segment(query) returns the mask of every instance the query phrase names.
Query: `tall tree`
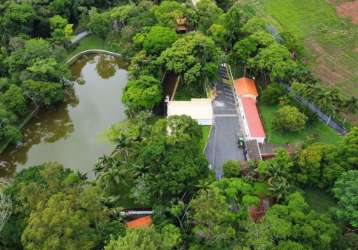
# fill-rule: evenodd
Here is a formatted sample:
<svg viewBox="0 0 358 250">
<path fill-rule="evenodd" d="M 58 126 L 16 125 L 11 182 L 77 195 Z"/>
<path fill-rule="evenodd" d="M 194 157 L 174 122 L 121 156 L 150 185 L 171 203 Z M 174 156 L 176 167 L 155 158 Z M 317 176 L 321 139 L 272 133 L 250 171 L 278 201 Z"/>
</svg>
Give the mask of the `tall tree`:
<svg viewBox="0 0 358 250">
<path fill-rule="evenodd" d="M 219 21 L 219 17 L 223 14 L 222 8 L 221 10 L 216 4 L 214 0 L 201 0 L 197 3 L 196 7 L 196 11 L 198 16 L 198 24 L 199 28 L 202 32 L 206 33 L 207 31 L 213 23 L 217 23 Z"/>
<path fill-rule="evenodd" d="M 27 110 L 27 106 L 25 97 L 24 97 L 22 89 L 16 85 L 12 84 L 13 85 L 10 85 L 9 89 L 5 91 L 6 92 L 1 95 L 0 96 L 0 102 L 11 112 L 12 112 L 18 116 L 21 116 L 25 114 Z"/>
<path fill-rule="evenodd" d="M 54 40 L 61 43 L 68 41 L 72 37 L 73 33 L 73 25 L 68 23 L 68 20 L 58 15 L 56 15 L 49 19 L 50 26 L 52 31 L 51 35 Z"/>
<path fill-rule="evenodd" d="M 232 249 L 240 240 L 239 230 L 241 222 L 247 220 L 248 216 L 248 207 L 259 204 L 259 198 L 254 195 L 254 189 L 252 185 L 242 179 L 236 178 L 224 178 L 219 181 L 215 181 L 208 187 L 199 191 L 196 197 L 192 199 L 189 205 L 189 221 L 193 227 L 191 231 L 193 236 L 193 241 L 191 245 L 192 249 Z"/>
<path fill-rule="evenodd" d="M 159 54 L 164 50 L 171 46 L 177 39 L 177 35 L 172 29 L 165 27 L 157 26 L 153 26 L 145 37 L 143 44 L 144 49 L 148 52 L 152 54 Z"/>
<path fill-rule="evenodd" d="M 284 247 L 287 244 L 296 247 L 292 249 L 333 249 L 333 244 L 339 232 L 337 226 L 325 215 L 319 215 L 309 208 L 302 195 L 297 192 L 292 194 L 288 197 L 287 204 L 276 204 L 269 209 L 262 222 L 265 226 L 269 228 L 271 241 L 274 245 L 278 244 L 278 249 L 288 249 Z"/>
<path fill-rule="evenodd" d="M 235 218 L 234 213 L 230 210 L 230 206 L 223 195 L 222 195 L 218 189 L 213 188 L 211 189 L 199 191 L 198 195 L 190 202 L 191 212 L 189 218 L 194 226 L 192 231 L 194 238 L 194 249 L 218 249 L 231 246 L 236 234 L 235 227 Z"/>
<path fill-rule="evenodd" d="M 358 208 L 358 170 L 351 170 L 342 174 L 335 183 L 333 190 L 334 194 L 338 201 L 339 208 L 335 212 L 337 217 L 354 228 L 358 228 L 358 212 L 357 214 Z"/>
<path fill-rule="evenodd" d="M 122 99 L 129 109 L 131 111 L 151 110 L 154 106 L 160 102 L 162 98 L 162 87 L 160 82 L 156 79 L 151 76 L 144 75 L 135 80 L 129 80 L 124 92 Z"/>
<path fill-rule="evenodd" d="M 113 239 L 105 246 L 104 250 L 130 250 L 134 249 L 139 250 L 170 250 L 181 246 L 181 237 L 179 229 L 169 223 L 162 228 L 158 229 L 153 226 L 148 227 L 148 228 L 128 229 L 125 236 L 121 237 L 117 239 Z"/>
<path fill-rule="evenodd" d="M 176 1 L 170 1 L 166 0 L 168 1 L 163 1 L 158 5 L 152 6 L 154 7 L 150 10 L 153 12 L 156 19 L 159 24 L 159 25 L 174 28 L 176 27 L 176 19 L 179 18 L 187 18 L 189 24 L 195 24 L 196 22 L 195 18 L 194 17 L 194 11 L 190 8 L 186 8 L 186 6 Z"/>
<path fill-rule="evenodd" d="M 358 127 L 353 127 L 349 133 L 345 136 L 342 142 L 338 147 L 339 152 L 338 156 L 339 164 L 345 166 L 343 167 L 347 170 L 352 169 L 358 169 Z"/>
<path fill-rule="evenodd" d="M 40 202 L 35 210 L 31 214 L 29 218 L 28 223 L 22 235 L 22 243 L 25 249 L 33 250 L 62 249 L 93 249 L 98 245 L 101 239 L 101 231 L 107 216 L 105 207 L 101 203 L 100 198 L 100 191 L 97 187 L 80 188 L 77 187 L 68 189 L 64 192 L 61 191 L 51 196 L 47 202 Z"/>
<path fill-rule="evenodd" d="M 168 70 L 175 72 L 175 73 L 183 76 L 185 84 L 191 85 L 195 83 L 204 84 L 206 77 L 211 83 L 215 78 L 216 80 L 221 54 L 220 50 L 216 46 L 213 40 L 200 33 L 195 33 L 186 36 L 178 40 L 169 48 L 162 52 L 161 56 L 158 58 L 158 62 Z M 205 86 L 199 86 L 203 88 Z"/>
<path fill-rule="evenodd" d="M 30 80 L 28 80 L 24 82 L 24 87 L 26 95 L 39 106 L 44 106 L 48 107 L 53 105 L 59 102 L 64 100 L 64 93 L 63 86 L 57 83 L 51 82 L 45 82 Z"/>
<path fill-rule="evenodd" d="M 327 186 L 331 186 L 339 175 L 345 170 L 341 165 L 342 164 L 337 164 L 335 160 L 337 157 L 336 147 L 332 145 L 328 144 L 315 143 L 302 150 L 300 154 L 297 162 L 298 168 L 297 178 L 299 182 L 323 188 Z"/>
<path fill-rule="evenodd" d="M 292 132 L 296 132 L 301 131 L 305 128 L 306 124 L 308 118 L 295 107 L 293 106 L 286 105 L 278 109 L 275 113 L 274 117 L 272 121 L 272 127 L 276 130 L 282 133 Z"/>
<path fill-rule="evenodd" d="M 17 3 L 13 1 L 8 1 L 5 3 L 4 10 L 5 10 L 0 20 L 0 28 L 2 32 L 3 38 L 7 36 L 7 37 L 14 36 L 20 33 L 30 34 L 33 30 L 33 23 L 35 19 L 36 14 L 30 3 L 24 2 Z"/>
</svg>

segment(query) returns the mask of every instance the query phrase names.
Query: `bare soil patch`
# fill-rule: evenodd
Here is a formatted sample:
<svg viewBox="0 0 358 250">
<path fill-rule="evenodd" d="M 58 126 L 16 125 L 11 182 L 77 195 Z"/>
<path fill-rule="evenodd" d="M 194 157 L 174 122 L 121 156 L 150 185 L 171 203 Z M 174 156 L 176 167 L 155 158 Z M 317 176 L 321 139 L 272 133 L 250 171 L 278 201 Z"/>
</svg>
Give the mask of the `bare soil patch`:
<svg viewBox="0 0 358 250">
<path fill-rule="evenodd" d="M 323 83 L 325 82 L 333 86 L 338 82 L 344 81 L 352 77 L 352 73 L 340 65 L 338 65 L 335 61 L 318 43 L 312 39 L 306 39 L 305 44 L 311 51 L 313 51 L 316 56 L 315 63 L 313 66 L 313 70 Z"/>
<path fill-rule="evenodd" d="M 337 9 L 337 14 L 342 17 L 347 17 L 351 18 L 353 23 L 357 25 L 358 25 L 358 0 L 355 0 L 355 1 L 340 3 L 341 4 L 337 4 L 336 11 Z"/>
</svg>

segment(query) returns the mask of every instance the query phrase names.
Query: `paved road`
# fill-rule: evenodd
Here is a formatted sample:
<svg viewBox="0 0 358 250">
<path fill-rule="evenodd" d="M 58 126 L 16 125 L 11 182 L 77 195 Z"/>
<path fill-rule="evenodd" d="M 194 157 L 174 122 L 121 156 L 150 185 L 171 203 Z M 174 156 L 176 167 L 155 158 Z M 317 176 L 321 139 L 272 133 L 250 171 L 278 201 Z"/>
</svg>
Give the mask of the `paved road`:
<svg viewBox="0 0 358 250">
<path fill-rule="evenodd" d="M 223 173 L 222 168 L 224 162 L 228 160 L 244 160 L 244 156 L 242 150 L 238 148 L 237 143 L 239 128 L 239 121 L 234 98 L 231 86 L 221 83 L 217 85 L 217 97 L 213 102 L 214 120 L 214 124 L 205 153 L 211 165 L 215 168 L 216 176 L 219 180 L 221 178 Z"/>
</svg>

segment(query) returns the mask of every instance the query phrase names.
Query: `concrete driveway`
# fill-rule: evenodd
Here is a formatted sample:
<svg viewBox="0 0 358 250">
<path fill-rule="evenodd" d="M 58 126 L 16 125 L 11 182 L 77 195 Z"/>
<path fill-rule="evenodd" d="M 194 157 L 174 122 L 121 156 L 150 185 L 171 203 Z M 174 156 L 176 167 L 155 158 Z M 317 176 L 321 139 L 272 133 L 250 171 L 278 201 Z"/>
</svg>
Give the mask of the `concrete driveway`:
<svg viewBox="0 0 358 250">
<path fill-rule="evenodd" d="M 216 98 L 213 102 L 214 124 L 205 153 L 208 160 L 211 165 L 215 170 L 217 179 L 222 178 L 223 172 L 222 167 L 225 161 L 230 160 L 244 160 L 244 155 L 242 150 L 238 148 L 237 142 L 240 131 L 238 114 L 236 108 L 232 87 L 223 83 L 221 83 L 216 85 L 217 93 L 218 94 Z"/>
</svg>

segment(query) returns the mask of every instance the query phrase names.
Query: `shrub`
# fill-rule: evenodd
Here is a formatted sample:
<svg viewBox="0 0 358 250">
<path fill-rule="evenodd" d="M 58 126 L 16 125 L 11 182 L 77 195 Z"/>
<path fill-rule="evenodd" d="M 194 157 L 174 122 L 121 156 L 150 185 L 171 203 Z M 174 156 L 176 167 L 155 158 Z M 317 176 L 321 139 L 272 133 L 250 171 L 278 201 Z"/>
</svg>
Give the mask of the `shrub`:
<svg viewBox="0 0 358 250">
<path fill-rule="evenodd" d="M 279 103 L 280 97 L 284 96 L 286 93 L 286 91 L 283 86 L 280 85 L 276 83 L 272 83 L 264 90 L 263 91 L 261 95 L 261 98 L 263 102 L 270 105 L 274 105 Z"/>
<path fill-rule="evenodd" d="M 307 124 L 311 124 L 315 122 L 318 118 L 317 114 L 312 111 L 306 106 L 300 103 L 294 99 L 291 98 L 290 100 L 290 104 L 293 106 L 297 107 L 301 113 L 303 113 L 307 118 Z"/>
<path fill-rule="evenodd" d="M 297 132 L 303 130 L 306 124 L 307 118 L 304 114 L 299 111 L 296 107 L 286 105 L 282 107 L 275 112 L 274 117 L 272 123 L 273 128 L 278 131 L 281 132 Z"/>
<path fill-rule="evenodd" d="M 223 171 L 224 177 L 229 178 L 236 177 L 240 177 L 240 171 L 241 169 L 239 161 L 231 160 L 229 160 L 225 162 L 223 166 Z"/>
</svg>

